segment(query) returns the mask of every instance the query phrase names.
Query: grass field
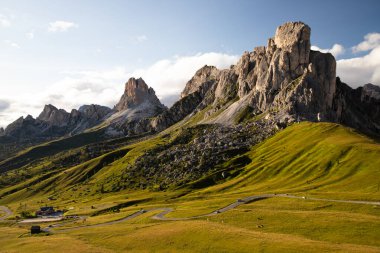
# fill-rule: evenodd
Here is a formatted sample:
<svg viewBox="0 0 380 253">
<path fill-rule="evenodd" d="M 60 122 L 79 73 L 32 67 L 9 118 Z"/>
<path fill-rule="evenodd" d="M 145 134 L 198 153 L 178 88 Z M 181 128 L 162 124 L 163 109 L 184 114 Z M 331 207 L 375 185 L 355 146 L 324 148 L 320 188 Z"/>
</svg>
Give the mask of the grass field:
<svg viewBox="0 0 380 253">
<path fill-rule="evenodd" d="M 59 229 L 78 226 L 99 224 L 120 219 L 142 209 L 148 210 L 159 207 L 170 207 L 175 209 L 166 217 L 187 217 L 209 213 L 244 197 L 266 193 L 289 193 L 300 196 L 334 199 L 380 201 L 380 146 L 377 142 L 339 125 L 328 123 L 304 123 L 292 125 L 247 152 L 220 166 L 223 171 L 238 171 L 237 175 L 221 181 L 211 180 L 212 175 L 205 175 L 197 184 L 191 183 L 178 188 L 164 191 L 134 190 L 127 189 L 115 192 L 99 192 L 99 185 L 112 175 L 118 177 L 119 170 L 149 149 L 168 141 L 168 137 L 156 136 L 143 142 L 123 147 L 126 153 L 109 163 L 83 182 L 79 179 L 113 154 L 111 153 L 58 173 L 33 185 L 36 192 L 21 188 L 27 181 L 15 186 L 21 189 L 0 199 L 0 205 L 6 205 L 18 215 L 22 210 L 35 210 L 43 204 L 69 209 L 68 214 L 90 215 L 96 212 L 100 215 L 87 218 L 85 222 L 69 223 L 53 231 L 58 232 L 48 236 L 31 236 L 26 234 L 28 226 L 15 224 L 12 220 L 1 223 L 0 252 L 380 252 L 380 206 L 320 201 L 307 199 L 271 198 L 253 202 L 214 216 L 180 221 L 162 221 L 150 219 L 156 212 L 152 211 L 130 220 L 114 224 L 63 231 L 59 233 Z M 58 198 L 48 201 L 48 197 L 53 195 Z M 248 161 L 242 165 L 237 166 L 241 160 Z M 0 190 L 5 193 L 11 188 Z"/>
</svg>

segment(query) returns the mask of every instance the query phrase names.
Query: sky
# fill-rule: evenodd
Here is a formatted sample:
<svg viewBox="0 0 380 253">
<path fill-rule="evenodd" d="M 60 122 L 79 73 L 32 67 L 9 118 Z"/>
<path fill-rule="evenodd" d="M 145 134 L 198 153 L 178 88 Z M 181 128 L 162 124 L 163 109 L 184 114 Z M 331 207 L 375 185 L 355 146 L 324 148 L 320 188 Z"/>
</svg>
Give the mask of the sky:
<svg viewBox="0 0 380 253">
<path fill-rule="evenodd" d="M 142 77 L 156 92 L 161 101 L 168 106 L 177 100 L 186 83 L 200 67 L 206 64 L 224 68 L 236 63 L 244 51 L 252 51 L 255 46 L 266 45 L 267 39 L 274 36 L 276 27 L 287 21 L 303 21 L 312 28 L 311 41 L 314 49 L 332 53 L 337 58 L 337 76 L 354 88 L 367 83 L 380 84 L 380 1 L 375 0 L 349 1 L 298 1 L 210 0 L 150 0 L 109 0 L 0 0 L 0 127 L 4 127 L 21 116 L 31 115 L 37 117 L 46 103 L 70 111 L 84 104 L 99 104 L 113 107 L 122 95 L 125 82 L 131 77 Z"/>
</svg>

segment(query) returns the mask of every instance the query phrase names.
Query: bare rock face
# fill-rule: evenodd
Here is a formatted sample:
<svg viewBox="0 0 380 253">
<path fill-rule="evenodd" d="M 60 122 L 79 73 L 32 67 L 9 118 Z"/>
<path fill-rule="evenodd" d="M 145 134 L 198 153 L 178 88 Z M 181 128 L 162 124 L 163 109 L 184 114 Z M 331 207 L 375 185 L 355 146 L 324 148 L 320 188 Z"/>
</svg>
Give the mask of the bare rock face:
<svg viewBox="0 0 380 253">
<path fill-rule="evenodd" d="M 239 74 L 239 97 L 242 98 L 249 96 L 251 101 L 249 105 L 257 111 L 265 112 L 270 110 L 278 112 L 277 115 L 294 120 L 295 117 L 301 116 L 309 120 L 316 119 L 318 114 L 326 115 L 328 110 L 332 105 L 332 100 L 335 90 L 335 60 L 332 55 L 318 52 L 312 52 L 310 49 L 310 27 L 301 22 L 289 22 L 277 28 L 274 39 L 269 39 L 267 47 L 256 47 L 252 53 L 245 53 L 235 68 L 235 72 Z"/>
<path fill-rule="evenodd" d="M 380 100 L 380 87 L 369 83 L 363 86 L 361 99 L 362 101 L 366 101 L 374 99 L 376 100 Z"/>
<path fill-rule="evenodd" d="M 331 54 L 310 50 L 310 42 L 311 30 L 309 26 L 301 22 L 288 22 L 278 27 L 274 37 L 269 39 L 266 46 L 257 47 L 251 52 L 244 52 L 237 64 L 229 69 L 221 70 L 208 66 L 201 68 L 187 84 L 181 95 L 181 100 L 174 105 L 165 115 L 160 115 L 153 123 L 154 128 L 161 129 L 201 110 L 209 108 L 201 122 L 210 123 L 233 124 L 242 112 L 250 112 L 252 117 L 258 114 L 265 114 L 267 118 L 274 122 L 287 123 L 303 120 L 339 122 L 362 130 L 369 133 L 380 132 L 379 86 L 368 85 L 358 90 L 354 90 L 341 84 L 337 85 L 335 58 Z M 371 127 L 362 127 L 366 125 Z"/>
<path fill-rule="evenodd" d="M 205 65 L 205 66 L 198 70 L 192 78 L 186 85 L 184 89 L 181 94 L 181 98 L 183 98 L 199 90 L 203 85 L 203 84 L 207 82 L 211 82 L 218 79 L 220 72 L 217 68 L 213 66 L 209 66 Z"/>
<path fill-rule="evenodd" d="M 335 77 L 336 65 L 334 57 L 330 54 L 310 51 L 310 38 L 311 28 L 302 22 L 288 22 L 277 28 L 274 38 L 270 38 L 266 47 L 257 47 L 251 52 L 245 52 L 237 64 L 226 70 L 219 70 L 209 67 L 200 69 L 186 87 L 182 94 L 182 98 L 207 83 L 210 79 L 214 80 L 214 84 L 208 88 L 206 97 L 208 101 L 203 101 L 198 109 L 202 109 L 207 105 L 213 104 L 213 108 L 208 115 L 221 108 L 228 110 L 228 115 L 223 113 L 213 122 L 220 123 L 233 122 L 233 118 L 248 105 L 255 113 L 270 112 L 276 111 L 277 120 L 293 121 L 299 118 L 310 120 L 315 120 L 322 117 L 327 119 L 331 113 L 332 103 L 336 88 Z M 228 108 L 224 108 L 224 106 L 236 101 Z"/>
<path fill-rule="evenodd" d="M 198 70 L 192 78 L 186 85 L 184 90 L 181 94 L 180 100 L 175 103 L 170 109 L 165 111 L 156 117 L 152 119 L 149 123 L 150 129 L 153 131 L 161 131 L 170 126 L 181 120 L 190 114 L 195 110 L 206 106 L 214 100 L 215 95 L 214 93 L 215 85 L 220 80 L 221 72 L 215 67 L 205 65 L 205 66 Z"/>
<path fill-rule="evenodd" d="M 96 104 L 92 104 L 90 105 L 85 105 L 81 106 L 77 112 L 80 114 L 78 115 L 83 115 L 84 118 L 92 120 L 97 121 L 101 120 L 110 113 L 113 111 L 109 108 L 105 106 L 95 105 Z M 72 118 L 74 115 L 73 111 L 71 114 Z"/>
<path fill-rule="evenodd" d="M 136 79 L 131 77 L 126 84 L 124 93 L 121 98 L 119 102 L 115 107 L 116 111 L 120 111 L 132 108 L 140 105 L 148 101 L 152 104 L 156 105 L 160 107 L 163 107 L 158 98 L 157 98 L 153 89 L 148 87 L 148 86 L 142 78 Z"/>
<path fill-rule="evenodd" d="M 41 141 L 48 139 L 79 133 L 102 122 L 106 117 L 110 116 L 112 110 L 107 107 L 96 105 L 87 105 L 83 106 L 78 110 L 73 109 L 70 114 L 62 109 L 58 109 L 52 105 L 45 105 L 44 109 L 36 119 L 29 115 L 25 118 L 21 117 L 6 127 L 3 135 L 14 138 L 18 140 L 30 139 L 29 140 L 37 139 Z"/>
<path fill-rule="evenodd" d="M 310 43 L 310 35 L 311 31 L 310 27 L 305 24 L 301 22 L 289 22 L 282 25 L 277 28 L 274 40 L 276 47 L 288 53 L 289 64 L 289 70 L 298 74 L 302 74 L 301 69 L 300 71 L 301 66 L 304 66 L 309 63 Z M 270 45 L 267 46 L 270 47 Z"/>
<path fill-rule="evenodd" d="M 107 107 L 93 104 L 90 105 L 85 105 L 81 106 L 78 110 L 74 109 L 71 111 L 68 124 L 68 129 L 71 134 L 75 134 L 80 133 L 87 129 L 97 125 L 105 120 L 112 115 L 112 109 Z"/>
<path fill-rule="evenodd" d="M 371 84 L 367 84 L 362 87 L 360 87 L 353 89 L 346 84 L 341 82 L 340 78 L 337 78 L 337 87 L 333 102 L 333 107 L 336 114 L 336 122 L 344 124 L 359 130 L 362 132 L 380 136 L 380 87 Z"/>
<path fill-rule="evenodd" d="M 152 131 L 150 120 L 152 118 L 167 110 L 166 106 L 161 103 L 155 94 L 154 90 L 148 86 L 142 78 L 136 79 L 131 77 L 126 84 L 124 93 L 114 109 L 114 113 L 106 120 L 105 124 L 108 125 L 106 135 L 113 136 L 132 135 Z"/>
<path fill-rule="evenodd" d="M 6 136 L 10 136 L 17 139 L 29 139 L 35 137 L 33 136 L 41 135 L 43 130 L 42 131 L 43 126 L 40 125 L 32 116 L 28 115 L 26 118 L 22 117 L 18 118 L 18 119 L 7 126 L 4 132 L 5 137 Z"/>
<path fill-rule="evenodd" d="M 62 126 L 67 125 L 70 114 L 66 112 L 66 111 L 62 109 L 58 109 L 52 105 L 48 104 L 50 105 L 46 105 L 41 113 L 37 118 L 37 120 L 43 121 L 51 125 L 58 126 Z"/>
</svg>

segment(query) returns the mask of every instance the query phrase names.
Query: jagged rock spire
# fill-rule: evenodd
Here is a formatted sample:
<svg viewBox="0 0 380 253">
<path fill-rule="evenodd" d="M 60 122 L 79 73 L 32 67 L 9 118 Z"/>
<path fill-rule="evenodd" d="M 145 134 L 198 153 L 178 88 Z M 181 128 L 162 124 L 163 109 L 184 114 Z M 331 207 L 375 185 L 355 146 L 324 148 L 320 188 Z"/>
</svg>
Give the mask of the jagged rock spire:
<svg viewBox="0 0 380 253">
<path fill-rule="evenodd" d="M 116 104 L 115 109 L 118 111 L 120 111 L 136 107 L 144 103 L 150 103 L 163 108 L 165 107 L 163 106 L 155 94 L 154 88 L 149 87 L 142 78 L 136 79 L 132 77 L 128 81 L 125 85 L 125 90 L 119 102 Z"/>
</svg>

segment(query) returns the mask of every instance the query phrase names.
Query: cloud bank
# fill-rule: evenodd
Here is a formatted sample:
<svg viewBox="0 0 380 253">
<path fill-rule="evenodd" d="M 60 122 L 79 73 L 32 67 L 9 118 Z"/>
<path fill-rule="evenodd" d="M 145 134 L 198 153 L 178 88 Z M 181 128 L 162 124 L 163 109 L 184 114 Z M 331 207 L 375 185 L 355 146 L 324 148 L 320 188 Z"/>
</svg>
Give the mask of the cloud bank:
<svg viewBox="0 0 380 253">
<path fill-rule="evenodd" d="M 317 46 L 312 46 L 311 49 L 317 51 L 319 51 L 325 53 L 331 53 L 334 57 L 338 57 L 338 56 L 343 54 L 345 53 L 345 49 L 342 45 L 338 44 L 334 44 L 332 48 L 330 49 L 324 49 L 320 48 Z"/>
<path fill-rule="evenodd" d="M 366 51 L 373 49 L 374 49 L 379 46 L 380 42 L 380 33 L 368 33 L 364 38 L 365 40 L 352 48 L 353 52 L 356 53 Z"/>
<path fill-rule="evenodd" d="M 1 28 L 6 28 L 11 26 L 11 23 L 10 18 L 4 15 L 0 14 L 0 28 L 3 27 Z"/>
<path fill-rule="evenodd" d="M 73 28 L 77 28 L 78 26 L 78 25 L 72 22 L 66 21 L 56 21 L 49 23 L 48 30 L 50 32 L 65 32 L 70 29 Z"/>
<path fill-rule="evenodd" d="M 380 33 L 370 33 L 365 36 L 363 41 L 357 45 L 351 48 L 353 53 L 366 52 L 366 54 L 362 56 L 348 59 L 342 59 L 337 61 L 337 75 L 341 77 L 342 81 L 345 82 L 354 88 L 361 86 L 367 83 L 371 83 L 376 85 L 380 85 Z"/>
</svg>

